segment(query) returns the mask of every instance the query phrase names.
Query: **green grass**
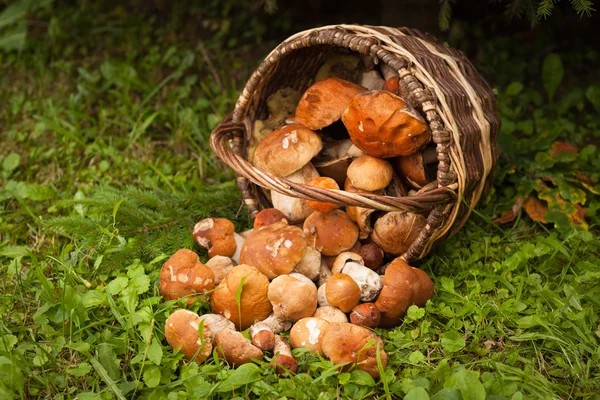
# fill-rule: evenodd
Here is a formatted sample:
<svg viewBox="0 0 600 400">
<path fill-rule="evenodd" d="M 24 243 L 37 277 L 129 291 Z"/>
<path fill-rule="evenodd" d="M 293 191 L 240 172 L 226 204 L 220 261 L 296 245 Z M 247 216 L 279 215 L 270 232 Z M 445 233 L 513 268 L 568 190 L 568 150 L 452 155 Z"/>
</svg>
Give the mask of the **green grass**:
<svg viewBox="0 0 600 400">
<path fill-rule="evenodd" d="M 194 222 L 207 215 L 231 217 L 239 230 L 250 226 L 231 172 L 212 154 L 206 141 L 214 125 L 231 110 L 247 75 L 274 43 L 267 40 L 265 23 L 257 17 L 244 22 L 245 34 L 227 27 L 217 5 L 204 9 L 205 34 L 189 33 L 189 21 L 175 12 L 166 19 L 126 12 L 120 7 L 86 6 L 40 11 L 36 18 L 48 24 L 30 28 L 27 47 L 20 53 L 0 52 L 0 273 L 4 278 L 0 284 L 0 398 L 281 398 L 314 399 L 347 398 L 474 399 L 600 398 L 600 246 L 599 237 L 600 163 L 597 147 L 600 142 L 600 54 L 592 49 L 555 41 L 548 34 L 528 43 L 513 35 L 484 37 L 476 26 L 453 45 L 479 50 L 476 65 L 497 89 L 499 111 L 502 118 L 501 152 L 494 187 L 460 232 L 419 264 L 435 279 L 436 297 L 423 309 L 411 308 L 403 325 L 393 330 L 380 330 L 390 362 L 379 382 L 359 371 L 345 372 L 318 356 L 298 351 L 300 369 L 294 377 L 279 378 L 267 362 L 231 370 L 215 357 L 202 365 L 188 363 L 165 344 L 163 330 L 165 318 L 183 303 L 164 302 L 156 289 L 161 262 L 179 247 L 192 247 L 206 260 L 206 254 L 194 245 L 190 233 Z M 512 221 L 499 226 L 494 219 L 529 194 L 548 202 L 547 225 L 532 221 L 522 209 Z M 556 142 L 570 142 L 579 153 L 551 154 Z M 208 304 L 196 303 L 191 309 L 205 313 Z"/>
</svg>

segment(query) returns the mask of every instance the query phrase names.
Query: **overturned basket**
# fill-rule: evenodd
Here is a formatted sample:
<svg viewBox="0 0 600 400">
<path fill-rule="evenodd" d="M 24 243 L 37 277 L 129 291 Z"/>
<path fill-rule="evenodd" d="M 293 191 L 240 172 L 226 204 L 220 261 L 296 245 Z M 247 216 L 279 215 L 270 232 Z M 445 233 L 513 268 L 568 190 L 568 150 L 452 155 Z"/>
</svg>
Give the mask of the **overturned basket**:
<svg viewBox="0 0 600 400">
<path fill-rule="evenodd" d="M 495 100 L 492 91 L 465 56 L 459 51 L 449 48 L 430 36 L 412 29 L 347 25 L 336 25 L 304 31 L 290 37 L 271 52 L 251 76 L 237 102 L 234 111 L 219 124 L 211 135 L 211 146 L 218 156 L 238 174 L 238 184 L 252 217 L 269 204 L 256 185 L 293 197 L 375 209 L 385 211 L 409 211 L 427 215 L 427 222 L 416 240 L 402 256 L 409 263 L 424 256 L 434 245 L 457 231 L 465 222 L 470 212 L 490 186 L 491 172 L 498 155 L 497 138 L 499 123 L 495 110 Z M 382 62 L 397 71 L 407 91 L 405 100 L 424 115 L 432 133 L 432 139 L 437 145 L 437 181 L 411 196 L 395 197 L 324 189 L 300 184 L 271 175 L 246 161 L 246 147 L 251 135 L 254 121 L 265 118 L 267 114 L 267 98 L 279 89 L 290 87 L 302 92 L 312 83 L 312 79 L 328 56 L 349 50 L 373 57 L 376 62 Z"/>
</svg>

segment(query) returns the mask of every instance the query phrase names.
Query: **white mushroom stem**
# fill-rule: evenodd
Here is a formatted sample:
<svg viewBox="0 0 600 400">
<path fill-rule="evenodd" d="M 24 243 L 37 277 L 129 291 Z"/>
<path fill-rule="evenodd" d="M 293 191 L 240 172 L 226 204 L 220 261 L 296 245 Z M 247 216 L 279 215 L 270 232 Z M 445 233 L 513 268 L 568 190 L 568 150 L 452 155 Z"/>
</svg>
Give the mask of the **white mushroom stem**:
<svg viewBox="0 0 600 400">
<path fill-rule="evenodd" d="M 225 276 L 229 270 L 233 267 L 233 262 L 231 258 L 217 255 L 206 262 L 206 266 L 212 270 L 215 276 L 215 285 L 218 285 Z"/>
<path fill-rule="evenodd" d="M 327 283 L 325 283 L 319 287 L 317 293 L 317 299 L 319 307 L 330 306 L 330 305 L 327 300 L 326 291 L 326 287 Z"/>
<path fill-rule="evenodd" d="M 285 339 L 278 335 L 276 335 L 275 338 L 275 344 L 273 348 L 273 353 L 275 354 L 279 353 L 281 355 L 292 357 L 292 354 L 290 346 Z"/>
<path fill-rule="evenodd" d="M 272 206 L 282 212 L 291 224 L 302 222 L 305 219 L 314 211 L 307 204 L 306 200 L 288 196 L 279 193 L 275 191 L 271 191 Z M 319 174 L 315 168 L 310 162 L 299 170 L 284 178 L 296 183 L 305 184 L 314 178 L 319 177 Z"/>
<path fill-rule="evenodd" d="M 383 285 L 381 278 L 376 272 L 356 262 L 347 262 L 341 270 L 341 272 L 350 276 L 358 285 L 361 291 L 361 295 L 360 298 L 362 302 L 368 302 L 374 300 L 382 289 Z"/>
<path fill-rule="evenodd" d="M 385 80 L 381 76 L 376 70 L 371 70 L 373 71 L 364 72 L 361 77 L 360 85 L 370 90 L 381 90 L 385 84 Z"/>
<path fill-rule="evenodd" d="M 285 321 L 273 313 L 263 321 L 257 322 L 250 327 L 249 332 L 251 338 L 254 345 L 258 347 L 262 350 L 272 350 L 274 343 L 274 336 L 282 332 L 287 331 L 292 327 L 292 321 Z"/>
<path fill-rule="evenodd" d="M 237 233 L 234 233 L 234 239 L 236 243 L 236 250 L 234 254 L 231 258 L 237 264 L 235 265 L 239 264 L 240 253 L 244 242 L 246 238 Z"/>
<path fill-rule="evenodd" d="M 319 275 L 321 268 L 321 254 L 317 251 L 308 246 L 305 255 L 295 267 L 292 273 L 296 273 L 301 274 L 305 276 L 311 280 L 314 280 L 319 277 Z"/>
<path fill-rule="evenodd" d="M 224 329 L 230 329 L 235 330 L 235 326 L 233 322 L 222 316 L 218 314 L 204 314 L 199 317 L 200 321 L 204 321 L 204 326 L 210 329 L 211 336 L 211 340 L 213 340 L 215 335 L 220 331 Z"/>
</svg>

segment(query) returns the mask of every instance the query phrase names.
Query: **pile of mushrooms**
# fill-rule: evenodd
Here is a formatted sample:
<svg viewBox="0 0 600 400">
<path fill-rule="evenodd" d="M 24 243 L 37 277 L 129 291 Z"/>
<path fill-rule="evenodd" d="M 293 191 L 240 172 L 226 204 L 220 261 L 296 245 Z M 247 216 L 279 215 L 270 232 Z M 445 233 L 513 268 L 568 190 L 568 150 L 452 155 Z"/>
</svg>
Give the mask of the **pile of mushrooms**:
<svg viewBox="0 0 600 400">
<path fill-rule="evenodd" d="M 207 250 L 210 258 L 204 265 L 196 253 L 183 248 L 165 262 L 161 270 L 159 289 L 165 300 L 186 298 L 189 305 L 199 298 L 209 300 L 212 313 L 201 316 L 183 309 L 173 313 L 166 321 L 165 334 L 168 343 L 191 360 L 202 363 L 216 348 L 216 353 L 234 367 L 263 358 L 265 352 L 271 352 L 271 365 L 280 374 L 295 372 L 298 365 L 290 348 L 301 348 L 321 355 L 336 363 L 345 363 L 344 369 L 357 368 L 379 377 L 378 358 L 385 368 L 387 358 L 382 341 L 372 329 L 398 326 L 411 304 L 423 307 L 434 294 L 433 283 L 425 272 L 409 265 L 400 257 L 412 244 L 425 224 L 425 215 L 408 212 L 383 212 L 371 209 L 293 198 L 273 191 L 268 194 L 274 207 L 259 212 L 250 231 L 236 233 L 232 222 L 222 218 L 204 218 L 194 226 L 193 235 L 198 245 Z M 302 94 L 290 88 L 281 89 L 268 99 L 269 118 L 255 122 L 247 157 L 258 169 L 291 181 L 327 189 L 410 197 L 425 186 L 434 184 L 436 157 L 435 148 L 428 147 L 431 135 L 423 117 L 399 95 L 406 92 L 396 72 L 387 67 L 353 55 L 339 55 L 330 58 L 317 73 L 314 83 Z M 289 343 L 282 335 L 289 331 Z"/>
</svg>

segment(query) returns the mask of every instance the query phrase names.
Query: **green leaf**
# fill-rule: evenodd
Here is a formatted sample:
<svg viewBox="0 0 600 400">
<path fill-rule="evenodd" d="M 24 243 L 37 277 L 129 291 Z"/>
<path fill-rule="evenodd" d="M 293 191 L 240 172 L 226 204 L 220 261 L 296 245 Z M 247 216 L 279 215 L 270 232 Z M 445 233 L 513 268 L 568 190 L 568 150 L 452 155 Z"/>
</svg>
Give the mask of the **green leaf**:
<svg viewBox="0 0 600 400">
<path fill-rule="evenodd" d="M 409 354 L 408 359 L 411 363 L 417 364 L 420 363 L 425 360 L 425 356 L 424 355 L 421 351 L 417 350 Z"/>
<path fill-rule="evenodd" d="M 3 35 L 0 38 L 0 49 L 7 51 L 15 50 L 21 52 L 25 46 L 27 34 L 27 25 L 26 21 L 22 21 L 12 29 L 5 31 Z"/>
<path fill-rule="evenodd" d="M 109 294 L 114 295 L 118 294 L 126 288 L 128 284 L 128 279 L 125 277 L 118 277 L 113 280 L 107 284 L 106 289 L 106 290 Z"/>
<path fill-rule="evenodd" d="M 600 111 L 600 86 L 596 85 L 592 85 L 587 88 L 585 95 L 588 100 L 599 113 Z"/>
<path fill-rule="evenodd" d="M 147 356 L 150 361 L 157 365 L 160 365 L 163 356 L 163 352 L 162 347 L 156 338 L 153 338 L 151 343 L 148 349 Z"/>
<path fill-rule="evenodd" d="M 517 82 L 512 82 L 506 89 L 505 94 L 508 96 L 513 96 L 519 94 L 522 90 L 524 86 L 521 82 L 515 81 Z"/>
<path fill-rule="evenodd" d="M 555 53 L 550 53 L 545 57 L 542 68 L 542 79 L 544 87 L 547 93 L 550 100 L 552 101 L 553 97 L 563 78 L 564 74 L 564 69 L 562 61 L 559 55 Z"/>
<path fill-rule="evenodd" d="M 18 167 L 20 163 L 20 155 L 17 153 L 12 153 L 8 154 L 4 159 L 2 163 L 2 170 L 8 174 L 12 173 Z"/>
<path fill-rule="evenodd" d="M 470 371 L 465 369 L 462 369 L 455 374 L 455 384 L 461 392 L 462 396 L 466 400 L 485 400 L 486 396 L 486 392 L 484 387 L 482 383 L 480 382 L 478 373 L 474 371 Z"/>
<path fill-rule="evenodd" d="M 84 376 L 88 374 L 92 369 L 91 365 L 87 362 L 83 362 L 79 364 L 78 363 L 77 367 L 67 370 L 68 373 L 75 376 Z"/>
<path fill-rule="evenodd" d="M 406 400 L 429 400 L 430 398 L 427 392 L 423 387 L 419 387 L 417 386 L 410 390 L 403 399 Z"/>
<path fill-rule="evenodd" d="M 146 384 L 147 386 L 151 388 L 156 387 L 160 383 L 161 375 L 161 371 L 157 366 L 153 365 L 152 365 L 145 369 L 145 370 L 143 374 L 143 380 Z"/>
<path fill-rule="evenodd" d="M 351 372 L 350 382 L 355 383 L 362 386 L 375 386 L 375 382 L 373 378 L 367 372 L 360 370 L 355 370 Z"/>
<path fill-rule="evenodd" d="M 25 246 L 10 246 L 10 245 L 0 249 L 0 256 L 3 256 L 11 258 L 26 257 L 29 253 L 29 248 Z"/>
<path fill-rule="evenodd" d="M 238 310 L 238 314 L 240 319 L 240 326 L 241 324 L 241 297 L 243 289 L 243 284 L 244 286 L 245 281 L 249 275 L 245 275 L 247 276 L 242 277 L 238 286 L 235 291 L 235 298 Z"/>
<path fill-rule="evenodd" d="M 247 385 L 260 379 L 261 370 L 256 364 L 248 363 L 249 364 L 244 364 L 235 370 L 234 370 L 232 374 L 222 381 L 218 386 L 216 390 L 218 392 L 230 392 L 236 389 Z"/>
<path fill-rule="evenodd" d="M 450 352 L 455 352 L 460 350 L 464 348 L 466 344 L 463 335 L 456 331 L 448 331 L 440 335 L 440 341 L 442 346 L 445 351 Z"/>
<path fill-rule="evenodd" d="M 463 400 L 463 397 L 460 390 L 456 388 L 443 388 L 431 397 L 431 400 Z"/>
<path fill-rule="evenodd" d="M 0 14 L 0 28 L 10 25 L 25 17 L 26 14 L 29 7 L 30 0 L 21 0 L 12 3 L 3 10 Z"/>
<path fill-rule="evenodd" d="M 407 322 L 410 322 L 418 320 L 424 317 L 425 313 L 425 309 L 419 307 L 415 305 L 412 305 L 408 308 L 407 313 Z"/>
</svg>

